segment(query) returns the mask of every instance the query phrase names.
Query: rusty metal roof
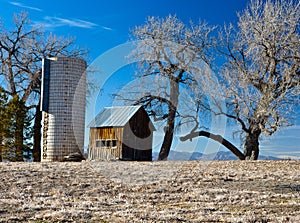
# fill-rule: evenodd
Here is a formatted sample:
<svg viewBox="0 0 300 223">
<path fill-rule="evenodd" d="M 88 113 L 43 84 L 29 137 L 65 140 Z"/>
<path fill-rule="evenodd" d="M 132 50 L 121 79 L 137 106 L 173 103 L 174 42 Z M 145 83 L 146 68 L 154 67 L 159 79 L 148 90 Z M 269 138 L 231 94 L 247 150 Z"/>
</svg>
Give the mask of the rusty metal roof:
<svg viewBox="0 0 300 223">
<path fill-rule="evenodd" d="M 89 125 L 90 128 L 97 127 L 122 127 L 126 125 L 126 124 L 142 106 L 117 106 L 113 107 L 107 107 L 102 110 Z"/>
</svg>

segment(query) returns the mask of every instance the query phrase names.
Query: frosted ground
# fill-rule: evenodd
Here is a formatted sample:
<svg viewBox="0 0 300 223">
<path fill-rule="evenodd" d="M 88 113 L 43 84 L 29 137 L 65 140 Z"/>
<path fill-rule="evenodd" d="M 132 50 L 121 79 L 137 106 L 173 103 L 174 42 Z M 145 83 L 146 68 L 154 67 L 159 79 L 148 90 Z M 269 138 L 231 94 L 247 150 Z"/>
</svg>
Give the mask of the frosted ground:
<svg viewBox="0 0 300 223">
<path fill-rule="evenodd" d="M 227 161 L 151 162 L 123 162 L 47 163 L 0 163 L 0 172 L 1 176 L 0 187 L 0 222 L 6 222 L 148 222 L 300 222 L 300 161 L 259 161 L 253 162 Z"/>
</svg>

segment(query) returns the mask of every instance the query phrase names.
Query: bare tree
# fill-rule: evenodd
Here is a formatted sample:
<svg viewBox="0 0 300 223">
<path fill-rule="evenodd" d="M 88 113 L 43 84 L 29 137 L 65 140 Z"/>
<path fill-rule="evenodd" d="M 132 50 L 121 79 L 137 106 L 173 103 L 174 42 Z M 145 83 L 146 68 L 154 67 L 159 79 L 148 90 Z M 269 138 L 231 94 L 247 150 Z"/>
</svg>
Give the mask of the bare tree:
<svg viewBox="0 0 300 223">
<path fill-rule="evenodd" d="M 156 120 L 166 121 L 164 138 L 161 147 L 158 160 L 167 160 L 172 143 L 176 122 L 176 118 L 180 116 L 178 109 L 181 89 L 188 86 L 194 80 L 191 68 L 201 60 L 209 61 L 208 52 L 212 44 L 212 40 L 210 34 L 214 28 L 200 22 L 196 25 L 192 23 L 186 25 L 175 16 L 170 16 L 164 18 L 148 17 L 146 24 L 135 28 L 133 32 L 134 38 L 137 42 L 137 48 L 132 53 L 131 58 L 140 62 L 138 71 L 137 78 L 143 80 L 148 80 L 147 83 L 141 82 L 140 87 L 129 90 L 129 94 L 118 96 L 135 104 L 142 104 L 149 113 Z"/>
<path fill-rule="evenodd" d="M 74 42 L 74 39 L 68 39 L 51 35 L 53 34 L 47 35 L 43 32 L 41 27 L 32 26 L 26 12 L 18 15 L 14 15 L 14 19 L 15 29 L 7 31 L 9 30 L 2 29 L 0 33 L 0 74 L 3 78 L 4 82 L 3 84 L 4 92 L 12 98 L 16 98 L 20 107 L 20 112 L 26 110 L 27 113 L 30 109 L 35 109 L 34 138 L 34 149 L 33 154 L 35 162 L 40 159 L 40 127 L 41 118 L 39 106 L 40 98 L 41 63 L 43 58 L 58 56 L 66 56 L 81 57 L 87 53 L 72 46 Z M 23 152 L 24 134 L 24 117 L 16 115 L 16 127 L 17 131 L 15 137 L 16 155 L 15 159 L 19 161 L 23 161 L 22 150 Z"/>
<path fill-rule="evenodd" d="M 238 25 L 236 29 L 231 25 L 225 29 L 220 36 L 220 42 L 222 45 L 219 49 L 222 54 L 225 55 L 227 62 L 220 72 L 222 79 L 217 80 L 222 83 L 221 89 L 214 89 L 213 91 L 209 88 L 204 89 L 215 99 L 216 108 L 214 112 L 218 115 L 223 115 L 235 120 L 239 124 L 244 135 L 244 155 L 246 159 L 258 160 L 259 150 L 259 140 L 262 134 L 271 135 L 276 132 L 279 128 L 293 124 L 293 112 L 299 103 L 300 77 L 300 27 L 299 23 L 300 15 L 300 2 L 295 2 L 291 0 L 285 1 L 278 0 L 272 1 L 252 0 L 246 10 L 238 15 L 239 19 Z M 216 98 L 226 100 L 227 108 L 224 110 Z"/>
</svg>

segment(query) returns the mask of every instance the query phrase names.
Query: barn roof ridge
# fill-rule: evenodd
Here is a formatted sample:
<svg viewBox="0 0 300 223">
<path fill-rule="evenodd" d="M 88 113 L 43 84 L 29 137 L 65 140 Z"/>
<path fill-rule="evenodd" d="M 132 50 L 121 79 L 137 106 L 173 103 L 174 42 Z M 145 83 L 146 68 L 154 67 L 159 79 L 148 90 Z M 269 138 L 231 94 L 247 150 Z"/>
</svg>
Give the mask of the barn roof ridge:
<svg viewBox="0 0 300 223">
<path fill-rule="evenodd" d="M 117 106 L 107 106 L 103 108 L 106 109 L 111 109 L 116 108 L 129 107 L 133 107 L 131 108 L 135 107 L 139 107 L 139 108 L 143 106 L 141 105 L 127 105 L 129 106 L 125 105 L 119 105 Z"/>
<path fill-rule="evenodd" d="M 126 125 L 126 124 L 135 114 L 142 107 L 141 105 L 137 105 L 135 106 L 118 106 L 106 107 L 99 113 L 96 116 L 90 123 L 88 126 L 89 128 L 98 127 L 122 127 Z"/>
</svg>

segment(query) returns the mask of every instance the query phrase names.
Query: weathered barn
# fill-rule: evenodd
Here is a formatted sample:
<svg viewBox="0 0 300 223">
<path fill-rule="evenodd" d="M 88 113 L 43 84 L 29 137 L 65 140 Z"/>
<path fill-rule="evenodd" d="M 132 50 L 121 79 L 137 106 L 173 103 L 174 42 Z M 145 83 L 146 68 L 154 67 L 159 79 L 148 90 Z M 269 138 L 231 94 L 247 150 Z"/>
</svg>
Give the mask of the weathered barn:
<svg viewBox="0 0 300 223">
<path fill-rule="evenodd" d="M 142 106 L 119 106 L 115 107 L 108 107 L 101 111 L 89 125 L 90 130 L 88 160 L 119 160 L 146 161 L 152 161 L 152 150 L 153 132 L 155 128 L 148 115 Z"/>
</svg>

